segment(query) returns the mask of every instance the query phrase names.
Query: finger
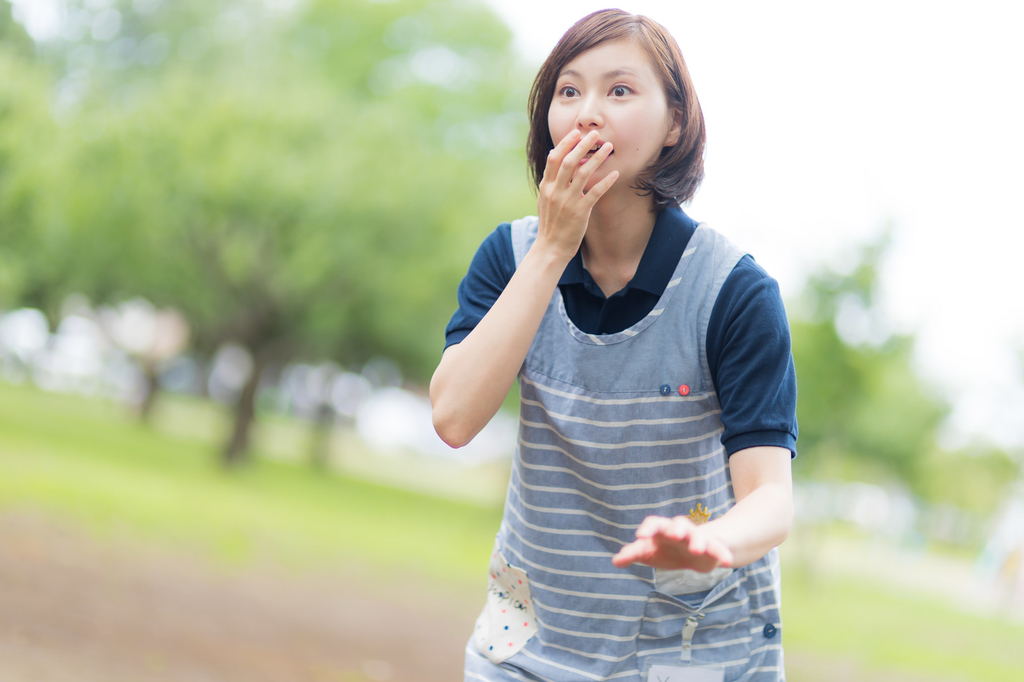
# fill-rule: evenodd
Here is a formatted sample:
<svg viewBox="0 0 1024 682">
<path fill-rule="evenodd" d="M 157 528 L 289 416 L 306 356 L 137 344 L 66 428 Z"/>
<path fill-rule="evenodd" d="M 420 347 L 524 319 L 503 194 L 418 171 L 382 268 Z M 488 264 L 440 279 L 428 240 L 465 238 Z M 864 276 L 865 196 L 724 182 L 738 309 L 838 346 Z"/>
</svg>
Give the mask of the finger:
<svg viewBox="0 0 1024 682">
<path fill-rule="evenodd" d="M 563 157 L 558 169 L 556 177 L 556 182 L 559 187 L 567 187 L 571 182 L 573 178 L 580 166 L 580 162 L 599 138 L 598 131 L 592 131 L 581 138 L 569 152 Z"/>
<path fill-rule="evenodd" d="M 581 187 L 585 186 L 593 174 L 608 157 L 613 150 L 613 144 L 606 141 L 590 159 L 583 161 L 571 183 L 580 183 Z"/>
<path fill-rule="evenodd" d="M 554 148 L 549 151 L 545 168 L 544 179 L 549 178 L 554 179 L 557 173 L 558 168 L 567 153 L 578 143 L 581 133 L 578 129 L 573 129 L 564 137 L 559 142 Z"/>
<path fill-rule="evenodd" d="M 688 517 L 682 516 L 675 516 L 671 521 L 671 527 L 668 536 L 675 541 L 682 541 L 689 537 L 695 527 Z"/>
<path fill-rule="evenodd" d="M 647 516 L 637 529 L 636 534 L 636 538 L 649 538 L 659 533 L 662 533 L 668 524 L 670 524 L 670 520 L 664 517 L 656 516 Z"/>
<path fill-rule="evenodd" d="M 707 553 L 708 541 L 707 534 L 698 527 L 694 527 L 690 533 L 690 539 L 688 548 L 691 554 L 697 555 Z"/>
<path fill-rule="evenodd" d="M 611 172 L 604 178 L 594 185 L 591 189 L 586 191 L 585 197 L 589 200 L 589 206 L 592 207 L 612 186 L 619 177 L 619 173 L 617 170 Z"/>
<path fill-rule="evenodd" d="M 621 568 L 637 562 L 641 562 L 648 559 L 653 555 L 654 547 L 650 540 L 642 539 L 623 546 L 617 554 L 612 557 L 612 564 Z"/>
</svg>

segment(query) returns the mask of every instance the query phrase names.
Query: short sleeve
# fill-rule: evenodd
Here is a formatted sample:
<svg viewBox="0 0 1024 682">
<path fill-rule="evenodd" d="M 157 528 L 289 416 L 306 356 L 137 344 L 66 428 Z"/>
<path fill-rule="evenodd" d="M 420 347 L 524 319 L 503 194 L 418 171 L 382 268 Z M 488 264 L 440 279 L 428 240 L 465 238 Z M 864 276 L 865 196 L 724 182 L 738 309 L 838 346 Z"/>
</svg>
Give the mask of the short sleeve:
<svg viewBox="0 0 1024 682">
<path fill-rule="evenodd" d="M 463 341 L 486 314 L 501 294 L 515 272 L 515 261 L 511 237 L 511 223 L 502 223 L 485 238 L 472 260 L 467 273 L 458 287 L 458 307 L 446 328 L 445 348 Z"/>
<path fill-rule="evenodd" d="M 706 341 L 708 363 L 722 409 L 721 419 L 724 427 L 722 441 L 728 455 L 746 448 L 761 446 L 775 446 L 789 449 L 795 457 L 798 431 L 796 416 L 797 386 L 791 347 L 790 329 L 778 285 L 750 256 L 743 256 L 724 283 L 712 311 Z"/>
</svg>

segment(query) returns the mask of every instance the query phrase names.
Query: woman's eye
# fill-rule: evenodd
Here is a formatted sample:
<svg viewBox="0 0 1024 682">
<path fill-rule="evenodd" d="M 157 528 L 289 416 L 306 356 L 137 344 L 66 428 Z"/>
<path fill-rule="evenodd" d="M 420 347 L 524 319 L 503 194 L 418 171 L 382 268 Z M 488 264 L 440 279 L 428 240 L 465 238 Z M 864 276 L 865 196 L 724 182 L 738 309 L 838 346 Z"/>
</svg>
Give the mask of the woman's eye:
<svg viewBox="0 0 1024 682">
<path fill-rule="evenodd" d="M 612 89 L 612 94 L 617 97 L 623 97 L 630 93 L 630 89 L 625 86 L 617 86 Z"/>
<path fill-rule="evenodd" d="M 567 97 L 574 97 L 578 94 L 576 89 L 570 86 L 566 86 L 561 89 L 561 95 Z"/>
</svg>

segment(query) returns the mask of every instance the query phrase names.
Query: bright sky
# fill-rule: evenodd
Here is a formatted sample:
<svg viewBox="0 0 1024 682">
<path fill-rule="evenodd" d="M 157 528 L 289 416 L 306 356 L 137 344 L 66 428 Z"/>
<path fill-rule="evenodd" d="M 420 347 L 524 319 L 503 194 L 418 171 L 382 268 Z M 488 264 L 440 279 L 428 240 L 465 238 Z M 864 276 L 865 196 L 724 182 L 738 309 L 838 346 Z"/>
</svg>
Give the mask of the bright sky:
<svg viewBox="0 0 1024 682">
<path fill-rule="evenodd" d="M 896 240 L 882 274 L 884 322 L 891 329 L 918 334 L 917 362 L 923 376 L 956 405 L 947 436 L 950 446 L 980 435 L 1006 447 L 1024 448 L 1024 284 L 1018 267 L 1024 248 L 1024 58 L 1024 4 L 1015 1 L 909 2 L 900 0 L 739 2 L 627 0 L 617 6 L 658 20 L 678 39 L 700 98 L 708 129 L 706 180 L 688 212 L 747 248 L 782 285 L 784 294 L 796 294 L 806 273 L 823 260 L 839 268 L 850 259 L 854 246 L 871 240 L 888 220 L 896 227 Z M 487 0 L 513 29 L 522 54 L 538 66 L 567 27 L 586 13 L 610 6 L 598 1 Z"/>
</svg>

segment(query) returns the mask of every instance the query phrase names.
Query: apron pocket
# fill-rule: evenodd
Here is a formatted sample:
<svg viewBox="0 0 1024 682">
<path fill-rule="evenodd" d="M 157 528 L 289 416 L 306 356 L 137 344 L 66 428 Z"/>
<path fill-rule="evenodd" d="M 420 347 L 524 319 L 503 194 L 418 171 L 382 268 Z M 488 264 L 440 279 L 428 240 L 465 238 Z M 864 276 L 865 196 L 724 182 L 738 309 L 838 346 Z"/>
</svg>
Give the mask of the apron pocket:
<svg viewBox="0 0 1024 682">
<path fill-rule="evenodd" d="M 474 642 L 478 651 L 494 663 L 500 663 L 521 650 L 537 632 L 536 619 L 526 571 L 511 565 L 496 547 L 492 555 L 488 576 L 487 602 L 476 623 L 474 631 Z"/>
<path fill-rule="evenodd" d="M 673 595 L 682 595 L 698 592 L 709 591 L 730 576 L 734 570 L 730 568 L 720 567 L 708 572 L 700 572 L 689 569 L 670 570 L 660 569 L 655 569 L 655 590 L 664 594 Z"/>
<path fill-rule="evenodd" d="M 685 600 L 663 592 L 651 591 L 646 602 L 637 639 L 637 655 L 638 665 L 642 671 L 649 657 L 663 662 L 668 660 L 696 666 L 749 659 L 751 646 L 749 598 L 745 587 L 744 572 L 740 570 L 729 576 L 713 589 L 687 595 Z M 743 668 L 733 668 L 735 673 Z"/>
</svg>

